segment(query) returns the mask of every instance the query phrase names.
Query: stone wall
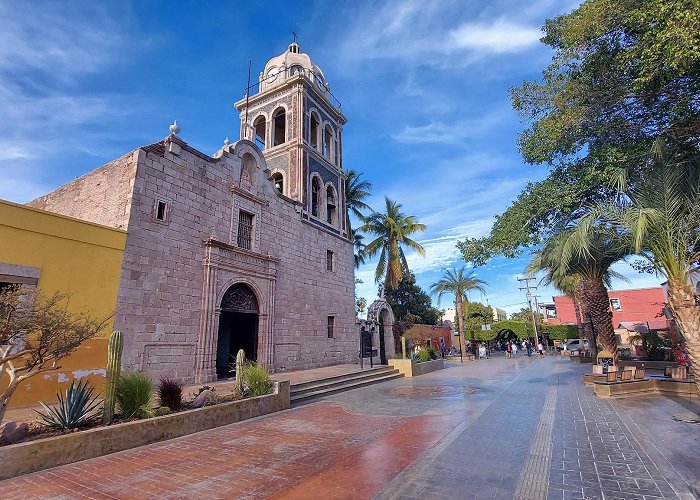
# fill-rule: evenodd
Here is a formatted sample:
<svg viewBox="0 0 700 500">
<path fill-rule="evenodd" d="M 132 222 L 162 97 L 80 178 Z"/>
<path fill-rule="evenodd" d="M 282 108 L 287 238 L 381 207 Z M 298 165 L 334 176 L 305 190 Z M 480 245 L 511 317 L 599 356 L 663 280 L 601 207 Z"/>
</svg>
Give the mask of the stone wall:
<svg viewBox="0 0 700 500">
<path fill-rule="evenodd" d="M 32 207 L 111 227 L 126 229 L 128 224 L 131 193 L 136 172 L 136 158 L 139 154 L 138 150 L 129 153 L 109 163 L 62 186 L 54 191 L 32 201 L 26 204 Z"/>
<path fill-rule="evenodd" d="M 125 333 L 123 363 L 127 369 L 145 369 L 157 377 L 174 377 L 187 382 L 192 382 L 198 360 L 203 360 L 202 370 L 209 370 L 211 363 L 205 340 L 218 328 L 218 315 L 215 311 L 225 290 L 237 281 L 249 284 L 257 293 L 261 308 L 258 358 L 276 370 L 300 369 L 357 361 L 358 335 L 355 322 L 353 249 L 349 241 L 302 220 L 300 207 L 277 193 L 269 180 L 264 159 L 249 141 L 241 141 L 222 150 L 214 160 L 176 140 L 161 147 L 138 151 L 138 173 L 135 181 L 115 327 Z M 211 239 L 236 246 L 237 213 L 240 207 L 256 215 L 253 253 L 249 267 L 232 259 L 221 262 L 205 276 L 205 241 Z M 257 155 L 250 187 L 240 181 L 243 155 Z M 159 199 L 167 204 L 166 221 L 156 220 L 154 209 Z M 256 270 L 255 263 L 265 261 L 268 255 L 275 259 L 274 270 Z M 327 333 L 327 316 L 335 316 L 335 336 L 329 340 Z M 334 252 L 334 271 L 326 271 L 327 250 Z"/>
</svg>

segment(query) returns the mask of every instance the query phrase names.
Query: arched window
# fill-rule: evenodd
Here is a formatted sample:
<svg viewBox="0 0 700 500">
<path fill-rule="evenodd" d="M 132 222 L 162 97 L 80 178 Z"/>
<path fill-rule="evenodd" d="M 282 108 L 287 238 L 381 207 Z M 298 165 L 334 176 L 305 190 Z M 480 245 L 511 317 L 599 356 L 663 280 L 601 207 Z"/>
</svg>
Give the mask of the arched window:
<svg viewBox="0 0 700 500">
<path fill-rule="evenodd" d="M 336 215 L 337 200 L 335 195 L 335 191 L 333 186 L 328 186 L 326 190 L 326 214 L 327 222 L 332 225 L 336 225 L 335 217 Z"/>
<path fill-rule="evenodd" d="M 278 192 L 282 194 L 284 193 L 283 188 L 284 190 L 284 182 L 282 173 L 278 172 L 277 172 L 272 175 L 271 180 L 273 184 L 273 185 Z"/>
<path fill-rule="evenodd" d="M 312 216 L 316 217 L 320 217 L 320 208 L 321 184 L 319 178 L 314 176 L 312 179 L 311 196 L 311 210 Z"/>
<path fill-rule="evenodd" d="M 272 135 L 273 141 L 272 146 L 282 145 L 286 140 L 286 114 L 284 108 L 278 108 L 273 114 L 272 123 L 273 121 L 273 128 Z"/>
<path fill-rule="evenodd" d="M 331 154 L 333 135 L 332 129 L 330 125 L 326 125 L 324 129 L 323 140 L 323 154 L 326 159 L 331 160 Z"/>
<path fill-rule="evenodd" d="M 292 65 L 290 69 L 290 74 L 293 75 L 304 72 L 303 71 L 303 67 L 300 65 Z"/>
<path fill-rule="evenodd" d="M 312 111 L 310 121 L 311 121 L 310 130 L 310 143 L 312 147 L 318 149 L 319 147 L 319 119 L 317 114 Z"/>
<path fill-rule="evenodd" d="M 260 150 L 264 150 L 265 146 L 266 124 L 264 116 L 260 116 L 255 119 L 253 126 L 255 135 L 254 140 L 255 144 L 259 147 Z"/>
</svg>

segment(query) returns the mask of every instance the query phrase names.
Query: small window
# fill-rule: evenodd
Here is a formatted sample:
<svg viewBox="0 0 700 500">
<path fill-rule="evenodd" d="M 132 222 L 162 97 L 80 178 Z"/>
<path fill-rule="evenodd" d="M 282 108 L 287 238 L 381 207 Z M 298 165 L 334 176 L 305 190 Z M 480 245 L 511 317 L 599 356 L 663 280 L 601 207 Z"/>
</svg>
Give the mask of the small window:
<svg viewBox="0 0 700 500">
<path fill-rule="evenodd" d="M 272 175 L 271 179 L 275 188 L 279 193 L 283 194 L 284 184 L 283 176 L 280 172 L 276 172 L 276 173 Z"/>
<path fill-rule="evenodd" d="M 237 243 L 239 247 L 250 250 L 252 245 L 253 214 L 242 211 L 239 212 L 238 232 Z"/>
<path fill-rule="evenodd" d="M 284 108 L 279 108 L 273 116 L 273 130 L 272 134 L 273 142 L 272 146 L 282 145 L 286 140 L 286 114 Z"/>
<path fill-rule="evenodd" d="M 328 316 L 327 321 L 327 334 L 329 339 L 334 337 L 334 316 Z"/>
<path fill-rule="evenodd" d="M 311 120 L 310 131 L 310 143 L 313 148 L 318 149 L 319 140 L 318 136 L 319 128 L 319 120 L 316 114 L 312 112 L 310 122 Z"/>
<path fill-rule="evenodd" d="M 330 186 L 328 186 L 326 194 L 327 205 L 327 209 L 326 214 L 327 222 L 332 225 L 335 225 L 336 204 L 335 195 L 334 189 Z"/>
<path fill-rule="evenodd" d="M 265 149 L 266 122 L 264 117 L 260 115 L 254 122 L 255 143 L 261 151 Z"/>
<path fill-rule="evenodd" d="M 621 306 L 620 299 L 618 298 L 611 298 L 610 301 L 610 306 L 613 311 L 621 311 Z"/>
<path fill-rule="evenodd" d="M 326 125 L 323 136 L 323 154 L 326 159 L 331 160 L 332 138 L 333 138 L 331 126 Z"/>
<path fill-rule="evenodd" d="M 333 271 L 334 269 L 334 261 L 333 263 L 334 257 L 334 252 L 329 250 L 327 250 L 327 271 Z"/>
<path fill-rule="evenodd" d="M 321 187 L 319 179 L 315 176 L 312 180 L 311 199 L 311 212 L 313 217 L 319 217 L 320 213 L 320 205 Z"/>
<path fill-rule="evenodd" d="M 431 343 L 431 339 L 427 339 L 426 342 L 426 347 L 428 348 L 432 347 Z"/>
<path fill-rule="evenodd" d="M 167 212 L 167 205 L 166 203 L 162 201 L 158 201 L 156 205 L 156 212 L 155 216 L 157 220 L 161 221 L 165 221 L 166 220 Z"/>
</svg>

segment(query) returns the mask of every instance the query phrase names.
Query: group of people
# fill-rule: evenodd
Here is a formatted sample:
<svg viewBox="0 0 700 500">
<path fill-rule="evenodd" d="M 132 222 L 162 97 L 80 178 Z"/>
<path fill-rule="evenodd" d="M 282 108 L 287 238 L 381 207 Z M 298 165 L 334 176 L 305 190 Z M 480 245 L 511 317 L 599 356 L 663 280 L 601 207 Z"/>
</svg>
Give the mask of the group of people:
<svg viewBox="0 0 700 500">
<path fill-rule="evenodd" d="M 533 342 L 528 339 L 524 341 L 513 339 L 514 340 L 504 341 L 503 340 L 496 342 L 495 347 L 496 351 L 505 352 L 507 358 L 516 357 L 519 350 L 523 350 L 526 351 L 528 357 L 532 356 L 535 347 Z M 491 349 L 490 350 L 486 343 L 480 343 L 478 346 L 478 358 L 489 358 Z M 545 355 L 544 347 L 542 343 L 538 341 L 536 348 L 541 358 Z"/>
</svg>

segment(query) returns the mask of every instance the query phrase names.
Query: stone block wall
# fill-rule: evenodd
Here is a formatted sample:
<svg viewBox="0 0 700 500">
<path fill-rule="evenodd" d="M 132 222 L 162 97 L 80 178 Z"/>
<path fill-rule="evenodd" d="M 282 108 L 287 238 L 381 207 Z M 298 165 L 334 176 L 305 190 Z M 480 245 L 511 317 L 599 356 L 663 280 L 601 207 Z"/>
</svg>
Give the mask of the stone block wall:
<svg viewBox="0 0 700 500">
<path fill-rule="evenodd" d="M 129 153 L 109 163 L 62 186 L 54 191 L 32 201 L 26 204 L 32 207 L 111 227 L 121 228 L 126 230 L 129 218 L 130 201 L 136 170 L 138 150 Z"/>
<path fill-rule="evenodd" d="M 125 335 L 123 362 L 127 369 L 144 369 L 156 377 L 174 377 L 191 383 L 201 346 L 202 319 L 207 309 L 221 304 L 205 304 L 204 241 L 210 238 L 235 245 L 238 207 L 248 202 L 258 206 L 253 251 L 263 256 L 269 255 L 278 259 L 274 280 L 256 275 L 254 270 L 236 268 L 234 263 L 216 270 L 215 297 L 218 301 L 229 285 L 237 280 L 251 283 L 264 294 L 274 295 L 274 302 L 267 303 L 265 296 L 260 299 L 263 314 L 271 314 L 269 325 L 272 343 L 270 356 L 274 370 L 300 369 L 357 361 L 358 335 L 355 322 L 353 249 L 350 242 L 302 220 L 298 205 L 279 195 L 268 179 L 264 160 L 259 155 L 249 197 L 230 189 L 241 185 L 241 146 L 232 145 L 215 160 L 182 144 L 176 143 L 175 154 L 168 151 L 169 147 L 138 152 L 138 168 L 134 186 L 115 328 L 121 329 Z M 154 208 L 159 200 L 167 203 L 166 221 L 156 220 Z M 335 316 L 334 338 L 327 338 L 327 316 Z M 327 250 L 334 252 L 334 271 L 326 271 Z"/>
</svg>

